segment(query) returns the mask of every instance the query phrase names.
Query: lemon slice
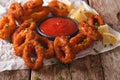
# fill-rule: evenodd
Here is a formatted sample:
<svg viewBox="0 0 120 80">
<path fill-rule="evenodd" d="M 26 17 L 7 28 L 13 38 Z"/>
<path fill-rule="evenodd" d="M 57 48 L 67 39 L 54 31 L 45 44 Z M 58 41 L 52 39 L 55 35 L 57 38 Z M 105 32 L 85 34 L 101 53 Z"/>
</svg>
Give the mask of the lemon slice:
<svg viewBox="0 0 120 80">
<path fill-rule="evenodd" d="M 107 25 L 103 25 L 99 27 L 98 28 L 98 32 L 102 34 L 107 33 L 109 32 L 108 27 Z"/>
<path fill-rule="evenodd" d="M 78 22 L 85 21 L 87 20 L 87 16 L 86 18 L 85 14 L 81 13 L 76 13 L 72 15 L 69 17 L 78 21 Z"/>
<path fill-rule="evenodd" d="M 68 16 L 69 17 L 78 21 L 78 22 L 85 21 L 87 20 L 87 16 L 82 12 L 84 9 L 84 7 L 83 6 L 79 6 L 79 7 L 71 10 Z"/>
<path fill-rule="evenodd" d="M 110 33 L 103 33 L 103 44 L 106 45 L 113 45 L 117 44 L 118 41 L 116 36 Z"/>
<path fill-rule="evenodd" d="M 85 10 L 82 12 L 88 17 L 93 14 L 96 14 L 94 12 Z"/>
<path fill-rule="evenodd" d="M 74 16 L 79 14 L 84 8 L 83 6 L 80 6 L 76 8 L 72 8 L 72 4 L 71 6 L 68 7 L 69 10 L 69 7 L 73 9 L 71 9 L 68 15 L 68 17 L 72 16 L 73 14 Z"/>
</svg>

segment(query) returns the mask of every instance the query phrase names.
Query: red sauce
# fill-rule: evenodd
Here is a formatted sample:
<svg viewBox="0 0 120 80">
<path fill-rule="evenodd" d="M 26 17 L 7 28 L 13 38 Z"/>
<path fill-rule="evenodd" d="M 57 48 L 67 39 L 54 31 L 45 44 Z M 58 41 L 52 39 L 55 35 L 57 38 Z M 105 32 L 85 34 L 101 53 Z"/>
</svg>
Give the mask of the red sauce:
<svg viewBox="0 0 120 80">
<path fill-rule="evenodd" d="M 43 33 L 48 35 L 51 36 L 65 36 L 71 34 L 75 32 L 77 27 L 76 28 L 76 24 L 72 21 L 66 18 L 51 18 L 49 19 L 48 19 L 41 24 L 39 28 Z"/>
</svg>

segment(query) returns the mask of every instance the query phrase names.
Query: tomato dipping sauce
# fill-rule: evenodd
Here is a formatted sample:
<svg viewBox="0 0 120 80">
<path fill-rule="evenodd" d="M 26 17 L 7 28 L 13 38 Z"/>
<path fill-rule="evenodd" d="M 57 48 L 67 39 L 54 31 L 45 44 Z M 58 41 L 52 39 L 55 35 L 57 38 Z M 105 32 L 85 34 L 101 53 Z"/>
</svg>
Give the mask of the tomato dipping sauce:
<svg viewBox="0 0 120 80">
<path fill-rule="evenodd" d="M 75 22 L 67 18 L 61 17 L 51 17 L 53 18 L 49 18 L 45 20 L 45 21 L 40 24 L 39 28 L 41 32 L 49 36 L 66 36 L 72 34 L 77 30 L 77 26 Z"/>
</svg>

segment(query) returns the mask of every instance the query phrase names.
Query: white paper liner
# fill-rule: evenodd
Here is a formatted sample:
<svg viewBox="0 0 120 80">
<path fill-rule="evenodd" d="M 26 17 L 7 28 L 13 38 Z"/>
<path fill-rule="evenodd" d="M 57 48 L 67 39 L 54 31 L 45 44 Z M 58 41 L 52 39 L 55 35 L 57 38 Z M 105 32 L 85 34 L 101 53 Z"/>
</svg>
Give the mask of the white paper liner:
<svg viewBox="0 0 120 80">
<path fill-rule="evenodd" d="M 23 69 L 27 69 L 23 60 L 21 57 L 15 56 L 13 46 L 10 42 L 2 39 L 0 39 L 0 72 L 7 70 L 14 70 Z M 80 52 L 76 57 L 75 59 L 87 56 L 88 55 L 96 55 L 100 53 L 104 53 L 105 52 L 113 49 L 119 46 L 120 46 L 120 33 L 114 30 L 110 27 L 109 26 L 109 30 L 111 33 L 116 35 L 118 39 L 118 43 L 117 45 L 104 47 L 104 46 L 101 41 L 94 42 L 89 48 L 85 50 Z M 6 14 L 7 10 L 11 3 L 15 2 L 16 1 L 22 4 L 26 2 L 27 1 L 29 0 L 0 0 L 0 18 L 4 15 Z M 85 1 L 79 0 L 58 0 L 61 1 L 67 4 L 68 5 L 72 4 L 76 7 L 80 5 L 83 5 L 84 6 L 86 10 L 94 12 L 97 14 L 98 14 L 98 13 L 84 2 Z M 56 59 L 55 58 L 51 58 L 53 59 L 44 60 L 44 65 L 50 65 L 52 64 L 51 61 L 56 61 Z M 52 0 L 44 0 L 44 5 L 46 5 Z M 94 48 L 98 50 L 100 52 L 98 53 L 97 53 L 93 50 Z"/>
</svg>

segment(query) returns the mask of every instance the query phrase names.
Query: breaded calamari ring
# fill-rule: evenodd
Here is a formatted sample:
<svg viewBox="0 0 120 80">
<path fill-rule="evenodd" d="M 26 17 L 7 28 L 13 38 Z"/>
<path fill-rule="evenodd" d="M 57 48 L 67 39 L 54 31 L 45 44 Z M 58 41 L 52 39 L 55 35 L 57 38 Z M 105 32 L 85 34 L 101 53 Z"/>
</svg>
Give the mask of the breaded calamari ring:
<svg viewBox="0 0 120 80">
<path fill-rule="evenodd" d="M 31 20 L 36 22 L 43 18 L 47 17 L 47 16 L 49 13 L 49 8 L 47 7 L 40 7 L 39 9 L 39 7 L 35 9 L 25 9 L 26 13 L 20 18 L 19 17 L 18 23 L 20 24 L 24 22 L 26 20 Z"/>
<path fill-rule="evenodd" d="M 27 5 L 23 5 L 24 14 L 25 16 L 28 15 L 32 14 L 33 12 L 37 12 L 41 10 L 42 8 L 42 6 L 38 6 L 38 7 L 31 8 Z"/>
<path fill-rule="evenodd" d="M 16 2 L 15 2 L 11 4 L 7 12 L 7 13 L 11 15 L 16 19 L 20 18 L 23 14 L 23 9 L 20 3 Z"/>
<path fill-rule="evenodd" d="M 82 33 L 80 33 L 70 39 L 69 41 L 73 48 L 76 54 L 80 52 L 80 51 L 85 49 L 89 47 L 91 45 L 92 41 L 92 39 L 88 36 Z"/>
<path fill-rule="evenodd" d="M 22 56 L 24 60 L 26 65 L 27 65 L 27 67 L 34 70 L 38 69 L 42 66 L 43 62 L 44 54 L 43 50 L 40 50 L 43 48 L 40 47 L 40 43 L 36 41 L 33 40 L 28 42 L 25 44 L 25 47 L 23 51 L 23 56 Z M 37 56 L 34 62 L 31 60 L 33 53 L 37 55 Z"/>
<path fill-rule="evenodd" d="M 23 7 L 34 8 L 40 6 L 42 6 L 43 2 L 43 0 L 30 0 L 24 4 Z"/>
<path fill-rule="evenodd" d="M 17 32 L 17 35 L 14 35 L 13 44 L 14 50 L 16 55 L 18 56 L 22 56 L 23 54 L 23 50 L 25 46 L 26 42 L 27 42 L 35 38 L 36 33 L 33 31 L 27 28 L 23 29 L 25 30 L 21 30 L 18 34 Z"/>
<path fill-rule="evenodd" d="M 67 37 L 62 37 L 64 36 L 60 37 L 56 37 L 54 41 L 54 48 L 56 56 L 60 62 L 64 63 L 65 64 L 69 63 L 74 59 L 75 55 L 75 54 L 72 49 L 69 43 L 67 42 L 69 42 Z"/>
<path fill-rule="evenodd" d="M 96 41 L 97 40 L 103 39 L 102 38 L 102 36 L 96 29 L 85 22 L 81 22 L 79 26 L 78 27 L 80 31 L 81 32 L 86 35 L 90 37 L 91 39 Z"/>
<path fill-rule="evenodd" d="M 92 14 L 92 16 L 91 14 L 89 18 L 88 16 L 88 23 L 90 26 L 97 27 L 101 25 L 104 25 L 105 24 L 103 19 L 100 15 L 94 14 Z"/>
<path fill-rule="evenodd" d="M 46 18 L 49 13 L 50 12 L 48 7 L 42 7 L 42 9 L 40 11 L 32 13 L 31 15 L 31 19 L 32 19 L 37 22 L 38 21 L 41 19 L 45 18 L 45 16 Z"/>
<path fill-rule="evenodd" d="M 44 37 L 37 35 L 36 34 L 35 40 L 41 44 L 41 47 L 44 52 L 44 57 L 48 59 L 54 57 L 54 49 L 53 42 Z"/>
<path fill-rule="evenodd" d="M 10 38 L 16 29 L 16 24 L 14 19 L 12 15 L 6 15 L 5 17 L 4 15 L 0 21 L 0 38 L 5 39 L 6 39 Z"/>
<path fill-rule="evenodd" d="M 21 30 L 23 30 L 27 29 L 25 30 L 29 29 L 35 31 L 36 23 L 32 21 L 32 22 L 29 20 L 27 20 L 23 22 L 24 23 L 20 25 L 16 30 L 12 36 L 12 41 L 14 40 L 14 36 L 15 38 Z"/>
<path fill-rule="evenodd" d="M 50 2 L 49 2 L 48 6 L 51 12 L 54 16 L 67 16 L 68 14 L 68 6 L 65 4 L 59 1 L 55 0 L 54 0 Z"/>
</svg>

